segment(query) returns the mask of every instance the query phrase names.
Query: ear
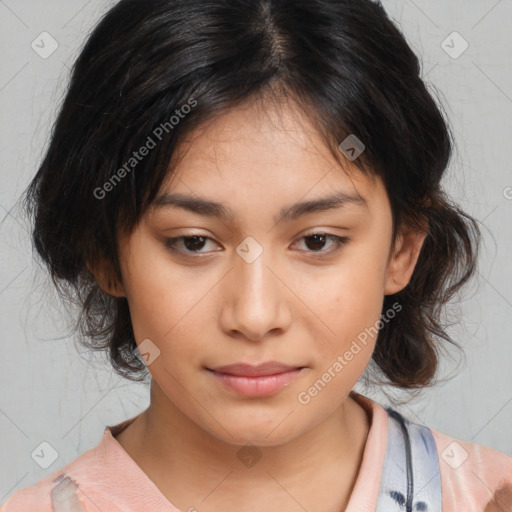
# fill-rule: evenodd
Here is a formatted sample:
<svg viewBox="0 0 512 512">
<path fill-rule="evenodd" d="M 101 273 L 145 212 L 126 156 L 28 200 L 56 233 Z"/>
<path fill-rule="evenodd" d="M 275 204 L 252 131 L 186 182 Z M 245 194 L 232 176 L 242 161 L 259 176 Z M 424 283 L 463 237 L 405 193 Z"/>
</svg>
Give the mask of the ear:
<svg viewBox="0 0 512 512">
<path fill-rule="evenodd" d="M 406 287 L 409 282 L 414 270 L 428 230 L 428 221 L 424 222 L 424 230 L 418 230 L 409 226 L 400 232 L 397 238 L 395 245 L 392 249 L 392 253 L 389 259 L 385 287 L 385 295 L 391 295 L 400 291 Z"/>
<path fill-rule="evenodd" d="M 110 265 L 107 264 L 106 260 L 101 259 L 94 263 L 87 262 L 86 266 L 94 277 L 101 290 L 107 294 L 116 297 L 126 297 L 126 292 L 121 282 L 113 276 L 113 272 L 109 270 Z"/>
</svg>

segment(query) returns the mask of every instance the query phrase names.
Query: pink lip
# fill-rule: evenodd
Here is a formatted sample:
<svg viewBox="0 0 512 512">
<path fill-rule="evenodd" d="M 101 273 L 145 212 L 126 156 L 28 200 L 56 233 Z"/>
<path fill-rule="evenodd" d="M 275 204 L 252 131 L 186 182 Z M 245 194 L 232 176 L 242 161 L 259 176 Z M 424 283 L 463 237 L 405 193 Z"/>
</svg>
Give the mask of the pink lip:
<svg viewBox="0 0 512 512">
<path fill-rule="evenodd" d="M 282 364 L 274 361 L 271 361 L 255 366 L 243 363 L 218 367 L 212 369 L 208 368 L 212 373 L 224 386 L 233 391 L 244 396 L 255 397 L 271 396 L 293 381 L 301 372 L 304 367 L 296 367 Z"/>
<path fill-rule="evenodd" d="M 270 361 L 256 365 L 252 365 L 244 363 L 240 363 L 212 368 L 210 369 L 218 373 L 223 373 L 238 376 L 253 377 L 273 375 L 286 372 L 300 368 L 300 367 L 287 365 L 274 361 Z"/>
</svg>

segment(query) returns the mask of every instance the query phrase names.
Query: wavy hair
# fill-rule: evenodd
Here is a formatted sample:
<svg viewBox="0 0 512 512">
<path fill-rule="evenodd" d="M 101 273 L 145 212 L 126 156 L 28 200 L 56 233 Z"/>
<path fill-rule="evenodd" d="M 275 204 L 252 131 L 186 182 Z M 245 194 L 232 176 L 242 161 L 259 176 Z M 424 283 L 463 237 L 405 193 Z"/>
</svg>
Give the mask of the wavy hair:
<svg viewBox="0 0 512 512">
<path fill-rule="evenodd" d="M 61 294 L 81 307 L 76 326 L 84 345 L 94 350 L 107 350 L 115 371 L 132 381 L 142 380 L 149 372 L 138 357 L 127 300 L 104 294 L 87 267 L 87 263 L 104 261 L 111 279 L 122 281 L 117 240 L 120 232 L 131 233 L 171 172 L 169 165 L 180 140 L 192 130 L 249 100 L 279 96 L 295 103 L 310 120 L 335 158 L 342 162 L 339 143 L 353 133 L 367 146 L 361 156 L 353 162 L 361 172 L 380 177 L 387 189 L 393 216 L 393 239 L 403 223 L 420 229 L 428 219 L 428 232 L 410 282 L 401 292 L 384 297 L 383 312 L 399 301 L 402 312 L 380 329 L 372 360 L 392 386 L 416 389 L 430 385 L 439 364 L 439 348 L 447 343 L 458 345 L 448 334 L 441 319 L 444 306 L 474 274 L 480 233 L 476 221 L 451 201 L 440 185 L 451 156 L 453 138 L 444 114 L 420 76 L 420 61 L 379 3 L 368 0 L 194 0 L 121 0 L 97 23 L 74 64 L 68 89 L 58 114 L 44 158 L 26 193 L 26 207 L 33 223 L 33 243 Z M 158 127 L 161 142 L 143 159 L 132 161 L 135 149 L 143 147 Z"/>
</svg>

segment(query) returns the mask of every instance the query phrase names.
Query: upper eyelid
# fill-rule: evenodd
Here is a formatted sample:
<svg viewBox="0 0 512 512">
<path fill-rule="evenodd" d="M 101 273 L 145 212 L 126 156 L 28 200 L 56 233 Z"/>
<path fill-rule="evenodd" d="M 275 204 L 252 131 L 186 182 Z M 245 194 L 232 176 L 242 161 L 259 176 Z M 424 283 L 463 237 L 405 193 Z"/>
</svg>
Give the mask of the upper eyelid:
<svg viewBox="0 0 512 512">
<path fill-rule="evenodd" d="M 199 233 L 194 233 L 190 234 L 181 235 L 174 237 L 166 237 L 166 241 L 172 241 L 182 239 L 192 238 L 199 237 L 207 239 L 215 242 L 215 239 L 211 236 Z M 317 235 L 325 235 L 330 237 L 334 237 L 347 238 L 342 235 L 337 235 L 333 233 L 327 231 L 317 230 L 318 231 L 309 232 L 301 235 L 297 240 L 301 240 L 302 238 L 306 238 Z"/>
</svg>

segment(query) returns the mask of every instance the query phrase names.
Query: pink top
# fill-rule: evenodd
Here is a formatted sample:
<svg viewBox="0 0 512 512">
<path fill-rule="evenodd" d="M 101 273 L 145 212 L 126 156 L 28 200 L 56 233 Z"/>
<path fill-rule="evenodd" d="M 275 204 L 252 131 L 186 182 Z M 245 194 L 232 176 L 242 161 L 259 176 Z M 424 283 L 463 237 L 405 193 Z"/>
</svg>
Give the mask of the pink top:
<svg viewBox="0 0 512 512">
<path fill-rule="evenodd" d="M 0 512 L 120 512 L 182 512 L 172 505 L 128 454 L 114 437 L 131 422 L 133 418 L 114 426 L 106 427 L 101 442 L 94 448 L 87 451 L 66 466 L 33 485 L 17 491 L 0 507 Z M 441 473 L 443 512 L 512 512 L 512 458 L 490 448 L 456 439 L 430 428 L 435 438 Z M 353 394 L 354 398 L 365 408 L 371 420 L 371 425 L 360 470 L 346 512 L 366 512 L 375 511 L 378 497 L 383 466 L 386 453 L 388 428 L 386 410 L 378 403 L 361 395 Z"/>
</svg>

